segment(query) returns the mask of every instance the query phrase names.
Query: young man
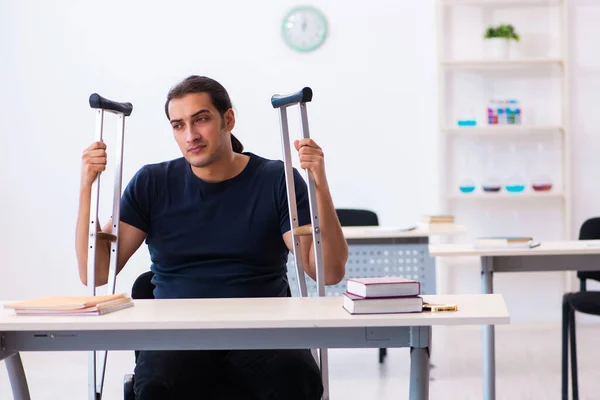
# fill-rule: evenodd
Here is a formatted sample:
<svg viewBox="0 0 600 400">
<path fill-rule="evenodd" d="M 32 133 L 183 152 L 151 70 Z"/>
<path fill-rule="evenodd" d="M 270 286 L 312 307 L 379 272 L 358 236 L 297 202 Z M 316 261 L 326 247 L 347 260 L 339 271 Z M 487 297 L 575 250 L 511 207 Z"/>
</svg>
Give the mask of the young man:
<svg viewBox="0 0 600 400">
<path fill-rule="evenodd" d="M 155 298 L 281 297 L 290 295 L 286 274 L 286 260 L 292 246 L 283 162 L 265 159 L 243 150 L 243 146 L 231 133 L 235 125 L 235 117 L 227 91 L 217 82 L 207 77 L 191 76 L 170 89 L 164 109 L 183 157 L 142 167 L 125 188 L 121 202 L 120 234 L 117 271 L 121 270 L 131 256 L 145 240 L 150 252 Z M 323 390 L 318 367 L 309 350 L 231 351 L 141 351 L 135 367 L 135 390 L 137 399 L 229 399 L 254 399 L 319 400 Z M 315 180 L 321 231 L 326 285 L 336 284 L 343 279 L 348 250 L 329 190 L 325 172 L 323 152 L 313 140 L 303 139 L 294 143 L 302 168 L 308 170 Z M 87 252 L 92 180 L 106 167 L 106 146 L 102 143 L 94 143 L 83 152 L 80 206 L 76 230 L 76 249 L 81 282 L 87 284 Z M 299 225 L 310 224 L 307 185 L 294 168 Z M 108 282 L 109 243 L 98 242 L 96 284 L 100 286 Z M 302 257 L 307 275 L 316 280 L 312 236 L 302 236 Z M 108 221 L 102 230 L 110 233 L 112 221 Z"/>
</svg>

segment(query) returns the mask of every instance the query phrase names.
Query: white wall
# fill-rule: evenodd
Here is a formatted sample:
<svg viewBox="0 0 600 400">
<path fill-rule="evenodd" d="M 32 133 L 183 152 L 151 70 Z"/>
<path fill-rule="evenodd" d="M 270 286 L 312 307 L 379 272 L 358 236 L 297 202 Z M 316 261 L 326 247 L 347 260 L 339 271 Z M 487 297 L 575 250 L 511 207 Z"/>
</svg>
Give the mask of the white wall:
<svg viewBox="0 0 600 400">
<path fill-rule="evenodd" d="M 142 164 L 180 156 L 163 113 L 164 98 L 170 86 L 189 74 L 203 74 L 216 78 L 228 88 L 238 114 L 235 132 L 247 149 L 270 158 L 281 158 L 278 114 L 269 106 L 271 94 L 295 91 L 308 84 L 314 91 L 314 101 L 309 107 L 311 134 L 324 149 L 332 192 L 337 207 L 367 207 L 377 211 L 383 224 L 410 224 L 421 214 L 437 212 L 437 122 L 435 14 L 433 0 L 423 2 L 380 0 L 365 3 L 325 0 L 317 3 L 330 20 L 330 37 L 322 49 L 312 54 L 296 54 L 284 46 L 279 34 L 282 17 L 295 1 L 150 2 L 113 0 L 96 3 L 63 0 L 52 2 L 0 2 L 0 149 L 0 219 L 4 232 L 0 246 L 0 300 L 60 293 L 84 293 L 78 278 L 74 249 L 74 229 L 77 211 L 81 151 L 93 140 L 95 115 L 87 103 L 91 93 L 134 103 L 134 112 L 127 122 L 124 185 Z M 574 223 L 595 213 L 600 190 L 594 187 L 595 153 L 600 143 L 594 131 L 598 117 L 594 107 L 600 80 L 599 57 L 590 38 L 598 37 L 600 7 L 579 1 L 578 11 L 574 13 L 574 141 Z M 120 276 L 117 290 L 128 290 L 135 276 L 150 266 L 144 245 Z M 531 296 L 515 277 L 505 294 L 518 304 Z M 110 169 L 103 177 L 103 222 L 109 215 L 112 177 Z M 478 291 L 478 273 L 472 281 L 467 281 L 466 291 Z M 555 292 L 535 294 L 551 299 L 561 294 Z M 292 116 L 293 130 L 298 131 L 299 121 Z M 113 131 L 107 131 L 110 153 Z M 559 317 L 551 308 L 548 317 Z M 517 309 L 517 318 L 527 316 Z"/>
<path fill-rule="evenodd" d="M 180 156 L 162 109 L 168 88 L 189 74 L 204 74 L 220 80 L 229 91 L 237 111 L 236 133 L 249 151 L 273 158 L 282 157 L 278 115 L 270 104 L 271 94 L 293 92 L 308 84 L 314 91 L 314 99 L 308 110 L 312 137 L 324 148 L 332 192 L 337 206 L 368 207 L 377 210 L 384 224 L 411 224 L 420 213 L 433 211 L 435 191 L 430 186 L 434 171 L 430 140 L 434 132 L 435 77 L 432 4 L 411 10 L 412 2 L 377 1 L 368 5 L 327 1 L 318 3 L 329 19 L 331 34 L 323 49 L 312 54 L 296 54 L 283 45 L 279 31 L 283 16 L 296 2 L 280 1 L 247 2 L 241 1 L 198 2 L 176 1 L 166 3 L 109 1 L 94 3 L 62 0 L 57 2 L 2 2 L 0 6 L 2 95 L 0 99 L 2 140 L 0 215 L 3 227 L 0 298 L 18 298 L 51 293 L 73 293 L 83 290 L 77 276 L 74 249 L 74 228 L 77 212 L 81 150 L 93 141 L 95 116 L 88 104 L 88 96 L 94 92 L 113 99 L 133 102 L 135 111 L 127 121 L 124 178 L 125 183 L 144 163 Z M 150 266 L 145 245 L 124 272 L 119 287 L 127 291 L 134 276 Z M 112 174 L 109 170 L 103 177 L 105 200 L 101 220 L 109 217 Z M 292 115 L 292 128 L 298 131 L 300 121 Z M 424 170 L 415 175 L 416 166 Z"/>
</svg>

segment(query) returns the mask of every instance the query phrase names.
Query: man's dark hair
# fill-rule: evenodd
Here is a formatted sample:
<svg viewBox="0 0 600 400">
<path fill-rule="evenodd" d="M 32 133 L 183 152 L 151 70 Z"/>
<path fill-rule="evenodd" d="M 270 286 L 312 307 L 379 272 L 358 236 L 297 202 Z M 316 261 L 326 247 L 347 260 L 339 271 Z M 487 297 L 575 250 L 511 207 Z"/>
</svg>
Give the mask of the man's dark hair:
<svg viewBox="0 0 600 400">
<path fill-rule="evenodd" d="M 172 99 L 181 98 L 188 94 L 195 93 L 208 93 L 213 104 L 220 114 L 224 119 L 224 113 L 233 106 L 227 91 L 221 84 L 213 79 L 203 76 L 192 75 L 188 77 L 169 90 L 165 106 L 166 117 L 170 119 L 168 108 L 169 103 Z M 238 153 L 242 153 L 244 148 L 240 141 L 231 133 L 231 140 L 233 151 Z"/>
</svg>

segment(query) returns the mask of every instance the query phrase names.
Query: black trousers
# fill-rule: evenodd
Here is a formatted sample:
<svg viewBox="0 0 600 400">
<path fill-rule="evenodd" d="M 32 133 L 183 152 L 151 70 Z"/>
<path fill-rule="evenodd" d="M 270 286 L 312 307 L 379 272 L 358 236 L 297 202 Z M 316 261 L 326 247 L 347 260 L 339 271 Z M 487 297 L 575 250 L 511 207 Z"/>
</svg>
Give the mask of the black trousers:
<svg viewBox="0 0 600 400">
<path fill-rule="evenodd" d="M 180 400 L 320 400 L 323 393 L 323 387 L 318 366 L 309 350 L 256 350 L 174 351 L 140 351 L 135 368 L 134 389 L 137 400 L 156 400 L 161 399 Z"/>
</svg>

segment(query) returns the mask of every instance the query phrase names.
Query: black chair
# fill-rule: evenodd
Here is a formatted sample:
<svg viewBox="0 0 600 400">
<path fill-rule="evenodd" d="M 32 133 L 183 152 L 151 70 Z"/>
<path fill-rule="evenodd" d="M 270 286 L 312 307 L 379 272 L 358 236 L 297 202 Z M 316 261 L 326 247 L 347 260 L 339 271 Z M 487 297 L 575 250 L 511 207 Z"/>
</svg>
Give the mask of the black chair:
<svg viewBox="0 0 600 400">
<path fill-rule="evenodd" d="M 376 213 L 372 211 L 363 209 L 336 209 L 336 213 L 340 222 L 341 226 L 345 227 L 362 226 L 378 226 L 379 224 L 378 217 Z M 387 348 L 379 348 L 379 363 L 383 363 L 385 358 L 387 355 Z"/>
<path fill-rule="evenodd" d="M 378 217 L 376 213 L 372 211 L 368 210 L 358 209 L 336 209 L 336 213 L 340 222 L 341 226 L 349 227 L 354 226 L 378 226 L 379 224 Z"/>
<path fill-rule="evenodd" d="M 577 276 L 580 280 L 580 292 L 566 293 L 563 297 L 562 320 L 562 400 L 568 400 L 568 388 L 569 350 L 571 357 L 572 395 L 574 400 L 578 399 L 577 355 L 576 350 L 576 345 L 575 312 L 577 311 L 588 314 L 595 315 L 600 315 L 600 292 L 596 291 L 587 291 L 586 279 L 591 279 L 600 281 L 600 266 L 598 271 L 578 271 Z M 579 240 L 595 240 L 600 239 L 600 216 L 586 220 L 582 225 L 579 234 Z"/>
<path fill-rule="evenodd" d="M 579 236 L 579 240 L 600 240 L 600 217 L 595 217 L 587 220 L 583 223 L 580 229 Z M 586 280 L 589 279 L 600 281 L 600 265 L 598 271 L 578 271 L 577 276 L 580 280 L 580 291 L 586 291 Z"/>
</svg>

